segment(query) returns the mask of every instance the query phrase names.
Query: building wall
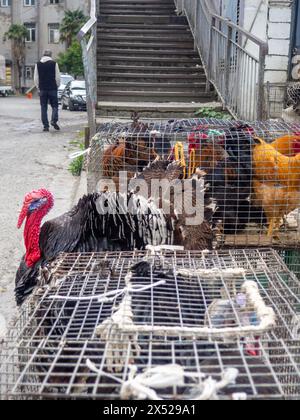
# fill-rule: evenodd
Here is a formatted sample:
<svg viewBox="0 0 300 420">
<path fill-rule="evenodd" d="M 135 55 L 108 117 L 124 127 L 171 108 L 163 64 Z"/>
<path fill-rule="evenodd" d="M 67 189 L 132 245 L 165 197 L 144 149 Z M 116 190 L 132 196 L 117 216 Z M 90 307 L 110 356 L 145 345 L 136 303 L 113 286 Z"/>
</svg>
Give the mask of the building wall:
<svg viewBox="0 0 300 420">
<path fill-rule="evenodd" d="M 296 0 L 240 0 L 241 16 L 240 25 L 253 34 L 262 40 L 268 43 L 269 51 L 267 58 L 266 56 L 265 82 L 268 87 L 266 90 L 270 111 L 270 116 L 276 117 L 281 115 L 285 94 L 285 86 L 292 76 L 291 57 L 293 20 L 296 16 L 293 12 L 293 8 L 296 4 Z M 259 58 L 259 49 L 253 42 L 247 42 L 244 47 L 253 55 Z M 221 5 L 225 3 L 231 3 L 232 0 L 219 0 Z"/>
<path fill-rule="evenodd" d="M 49 43 L 49 24 L 60 24 L 64 16 L 65 10 L 74 10 L 78 8 L 84 11 L 87 16 L 90 9 L 89 0 L 60 0 L 60 4 L 51 4 L 49 0 L 35 0 L 35 6 L 24 6 L 24 0 L 11 0 L 12 4 L 11 7 L 0 7 L 0 40 L 2 40 L 4 33 L 8 30 L 11 23 L 35 24 L 36 28 L 36 37 L 35 42 L 26 42 L 26 71 L 28 78 L 24 77 L 23 84 L 25 88 L 33 86 L 33 80 L 32 78 L 34 65 L 40 58 L 45 49 L 52 49 L 54 58 L 56 58 L 60 52 L 64 52 L 66 48 L 65 44 L 61 43 Z M 6 58 L 11 59 L 11 47 L 8 41 L 3 46 L 0 42 L 0 55 L 4 55 Z"/>
<path fill-rule="evenodd" d="M 10 26 L 11 24 L 11 8 L 9 7 L 0 7 L 0 55 L 3 55 L 6 59 L 10 59 L 11 57 L 11 45 L 10 41 L 3 42 L 3 38 L 5 33 Z"/>
</svg>

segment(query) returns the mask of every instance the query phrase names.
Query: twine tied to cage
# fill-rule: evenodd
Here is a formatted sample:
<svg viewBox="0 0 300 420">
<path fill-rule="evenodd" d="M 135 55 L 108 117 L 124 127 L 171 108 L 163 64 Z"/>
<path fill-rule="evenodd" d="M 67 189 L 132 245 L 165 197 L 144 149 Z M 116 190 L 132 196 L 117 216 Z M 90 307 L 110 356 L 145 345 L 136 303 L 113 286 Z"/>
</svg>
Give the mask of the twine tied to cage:
<svg viewBox="0 0 300 420">
<path fill-rule="evenodd" d="M 186 386 L 185 377 L 197 382 L 191 390 L 190 400 L 206 401 L 207 400 L 219 400 L 218 392 L 235 383 L 239 373 L 238 369 L 230 368 L 226 369 L 223 373 L 220 382 L 205 374 L 196 372 L 186 372 L 184 368 L 180 365 L 174 364 L 158 366 L 146 369 L 143 373 L 137 374 L 138 368 L 134 364 L 129 366 L 129 372 L 127 381 L 123 381 L 115 376 L 97 368 L 95 364 L 88 359 L 86 363 L 87 367 L 93 372 L 99 375 L 107 377 L 121 384 L 120 396 L 122 400 L 136 399 L 137 400 L 151 400 L 158 401 L 163 400 L 156 391 L 175 387 L 182 387 Z M 248 397 L 244 394 L 233 394 L 231 399 L 236 400 L 245 399 Z"/>
</svg>

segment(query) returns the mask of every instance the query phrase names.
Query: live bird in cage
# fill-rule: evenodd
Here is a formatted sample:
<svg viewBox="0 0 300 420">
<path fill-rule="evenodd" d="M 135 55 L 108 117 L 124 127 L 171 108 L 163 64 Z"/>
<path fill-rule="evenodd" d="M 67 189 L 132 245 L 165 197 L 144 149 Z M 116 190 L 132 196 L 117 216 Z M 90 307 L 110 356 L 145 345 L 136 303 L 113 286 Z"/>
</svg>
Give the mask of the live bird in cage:
<svg viewBox="0 0 300 420">
<path fill-rule="evenodd" d="M 214 235 L 211 223 L 214 207 L 211 201 L 207 202 L 204 211 L 206 219 L 201 227 L 196 230 L 197 236 L 192 238 L 192 243 L 185 237 L 184 232 L 189 232 L 189 228 L 184 225 L 185 217 L 178 219 L 176 215 L 165 214 L 150 200 L 136 193 L 120 194 L 109 192 L 84 196 L 72 210 L 55 219 L 48 221 L 41 227 L 42 221 L 52 208 L 54 204 L 54 199 L 51 193 L 44 188 L 27 194 L 19 217 L 18 228 L 20 228 L 25 220 L 24 237 L 26 251 L 16 275 L 16 287 L 15 292 L 18 305 L 22 304 L 26 297 L 31 294 L 36 285 L 40 268 L 57 258 L 61 253 L 68 252 L 125 251 L 137 249 L 145 249 L 147 245 L 158 245 L 173 244 L 194 246 L 198 249 L 211 249 Z"/>
<path fill-rule="evenodd" d="M 188 137 L 189 146 L 190 168 L 189 173 L 193 173 L 198 168 L 206 172 L 205 181 L 209 187 L 207 193 L 216 201 L 217 209 L 214 216 L 215 221 L 221 221 L 223 225 L 224 233 L 229 234 L 235 234 L 244 230 L 248 223 L 257 223 L 260 225 L 265 222 L 265 217 L 264 212 L 261 206 L 257 207 L 250 202 L 250 198 L 252 191 L 252 149 L 254 142 L 248 126 L 241 126 L 227 131 L 203 130 L 199 133 L 191 133 Z"/>
<path fill-rule="evenodd" d="M 252 199 L 254 204 L 262 206 L 267 217 L 268 223 L 268 236 L 272 237 L 275 231 L 279 229 L 283 218 L 300 206 L 300 153 L 292 157 L 286 156 L 280 153 L 260 138 L 255 138 L 256 144 L 253 151 L 253 178 L 253 194 Z"/>
</svg>

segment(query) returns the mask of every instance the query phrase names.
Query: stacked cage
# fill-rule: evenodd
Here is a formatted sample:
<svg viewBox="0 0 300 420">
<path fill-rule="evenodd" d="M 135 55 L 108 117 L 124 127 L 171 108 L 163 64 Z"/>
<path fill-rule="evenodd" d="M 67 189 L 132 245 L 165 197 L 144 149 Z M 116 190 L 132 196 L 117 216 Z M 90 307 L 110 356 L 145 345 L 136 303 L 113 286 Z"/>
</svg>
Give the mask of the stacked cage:
<svg viewBox="0 0 300 420">
<path fill-rule="evenodd" d="M 220 224 L 224 237 L 223 246 L 242 247 L 272 246 L 278 248 L 291 249 L 298 248 L 299 241 L 300 165 L 300 125 L 277 122 L 259 122 L 248 124 L 241 122 L 210 119 L 196 119 L 194 120 L 173 120 L 166 123 L 158 122 L 144 123 L 134 120 L 131 124 L 111 123 L 101 126 L 98 135 L 93 139 L 89 159 L 89 192 L 103 188 L 104 179 L 108 180 L 108 187 L 117 191 L 124 190 L 127 186 L 130 179 L 139 177 L 145 167 L 157 159 L 170 163 L 175 161 L 180 163 L 183 169 L 182 178 L 190 179 L 201 170 L 207 189 L 205 194 L 215 200 L 217 208 L 213 219 L 214 225 Z M 148 177 L 156 178 L 158 174 L 149 172 Z"/>
<path fill-rule="evenodd" d="M 148 251 L 89 254 L 65 254 L 41 275 L 38 288 L 27 304 L 22 307 L 20 317 L 11 328 L 1 356 L 0 388 L 2 399 L 161 399 L 184 400 L 225 399 L 300 399 L 300 285 L 275 251 L 270 249 L 234 250 L 206 252 L 173 251 L 152 248 Z"/>
</svg>

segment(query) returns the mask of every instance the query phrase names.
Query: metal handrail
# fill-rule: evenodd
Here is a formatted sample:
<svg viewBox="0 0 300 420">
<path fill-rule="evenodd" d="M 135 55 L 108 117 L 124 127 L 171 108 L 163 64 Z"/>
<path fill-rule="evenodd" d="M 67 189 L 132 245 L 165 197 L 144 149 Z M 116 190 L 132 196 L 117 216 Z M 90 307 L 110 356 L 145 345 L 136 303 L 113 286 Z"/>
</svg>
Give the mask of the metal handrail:
<svg viewBox="0 0 300 420">
<path fill-rule="evenodd" d="M 210 82 L 214 86 L 224 104 L 235 117 L 247 120 L 263 119 L 265 114 L 265 97 L 264 84 L 265 62 L 268 51 L 268 44 L 238 25 L 228 19 L 221 16 L 212 10 L 210 2 L 206 0 L 175 0 L 178 11 L 186 14 L 195 40 L 195 48 L 199 51 L 208 81 L 206 89 L 210 89 Z"/>
<path fill-rule="evenodd" d="M 97 93 L 97 74 L 96 51 L 97 38 L 96 34 L 97 28 L 96 29 L 97 19 L 97 0 L 91 0 L 90 17 L 88 21 L 80 30 L 77 36 L 78 41 L 81 43 L 83 58 L 86 85 L 87 95 L 87 107 L 89 126 L 90 138 L 96 133 L 96 115 Z M 87 37 L 90 32 L 90 37 L 87 42 Z"/>
<path fill-rule="evenodd" d="M 90 19 L 86 23 L 80 30 L 77 36 L 77 40 L 78 39 L 80 43 L 81 41 L 89 32 L 97 22 L 97 12 L 96 1 L 98 0 L 91 0 L 91 6 L 90 15 Z"/>
<path fill-rule="evenodd" d="M 199 0 L 206 4 L 205 5 L 211 17 L 220 21 L 224 23 L 229 27 L 236 30 L 237 31 L 242 35 L 246 37 L 250 40 L 258 45 L 264 50 L 267 55 L 268 53 L 268 43 L 262 40 L 248 31 L 230 20 L 219 15 L 213 12 L 210 5 L 207 0 Z"/>
</svg>

